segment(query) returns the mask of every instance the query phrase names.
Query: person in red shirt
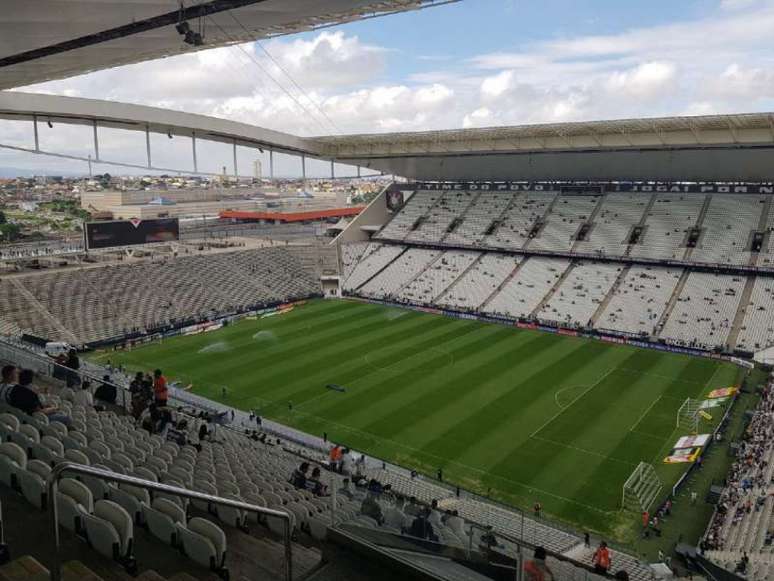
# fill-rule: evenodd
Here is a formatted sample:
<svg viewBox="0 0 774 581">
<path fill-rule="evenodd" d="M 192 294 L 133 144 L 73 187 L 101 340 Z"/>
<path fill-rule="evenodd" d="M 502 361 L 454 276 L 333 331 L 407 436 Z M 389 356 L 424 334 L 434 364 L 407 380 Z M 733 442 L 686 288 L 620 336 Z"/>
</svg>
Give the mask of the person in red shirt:
<svg viewBox="0 0 774 581">
<path fill-rule="evenodd" d="M 642 512 L 642 525 L 643 529 L 647 529 L 649 524 L 650 518 L 649 512 L 646 510 Z"/>
<path fill-rule="evenodd" d="M 611 566 L 611 558 L 609 550 L 607 547 L 606 542 L 602 541 L 593 556 L 592 563 L 596 572 L 602 574 L 607 574 Z"/>
<path fill-rule="evenodd" d="M 155 401 L 157 407 L 164 407 L 167 405 L 168 397 L 168 393 L 167 382 L 160 369 L 156 369 L 154 373 L 153 389 Z"/>
<path fill-rule="evenodd" d="M 546 564 L 546 550 L 542 547 L 536 547 L 535 549 L 533 558 L 525 560 L 524 566 L 525 580 L 528 581 L 553 581 L 554 577 L 552 572 Z"/>
</svg>

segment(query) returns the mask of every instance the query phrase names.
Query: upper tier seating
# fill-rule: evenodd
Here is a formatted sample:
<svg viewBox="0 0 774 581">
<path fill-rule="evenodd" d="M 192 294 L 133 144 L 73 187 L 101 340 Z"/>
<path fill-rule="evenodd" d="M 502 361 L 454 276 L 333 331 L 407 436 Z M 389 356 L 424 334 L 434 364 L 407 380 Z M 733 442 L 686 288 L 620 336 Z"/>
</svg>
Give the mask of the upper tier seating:
<svg viewBox="0 0 774 581">
<path fill-rule="evenodd" d="M 575 252 L 584 253 L 597 253 L 610 256 L 624 256 L 628 247 L 628 238 L 633 227 L 640 223 L 650 197 L 641 194 L 623 193 L 610 193 L 605 196 L 593 222 L 593 226 L 586 240 L 579 241 L 574 249 Z"/>
<path fill-rule="evenodd" d="M 702 234 L 690 257 L 691 261 L 728 264 L 748 264 L 752 255 L 750 251 L 751 233 L 757 229 L 767 196 L 755 195 L 730 195 L 714 194 L 702 222 Z"/>
<path fill-rule="evenodd" d="M 474 194 L 464 191 L 451 191 L 445 193 L 429 211 L 424 221 L 414 230 L 408 233 L 405 239 L 409 241 L 418 241 L 433 242 L 441 240 L 446 234 L 453 221 L 463 214 L 474 198 Z"/>
<path fill-rule="evenodd" d="M 556 199 L 543 227 L 537 235 L 530 243 L 527 248 L 537 250 L 550 250 L 567 252 L 571 250 L 575 242 L 575 236 L 582 225 L 589 221 L 590 217 L 600 200 L 600 196 L 590 196 L 560 195 Z"/>
<path fill-rule="evenodd" d="M 522 249 L 529 240 L 530 231 L 537 221 L 541 220 L 552 203 L 557 196 L 557 192 L 530 192 L 522 194 L 516 194 L 508 208 L 503 214 L 499 225 L 494 232 L 486 237 L 483 242 L 485 245 L 510 249 Z"/>
<path fill-rule="evenodd" d="M 443 194 L 443 192 L 433 191 L 417 191 L 407 200 L 402 208 L 374 238 L 380 238 L 400 240 L 404 239 L 414 227 L 418 219 L 425 216 L 430 209 Z"/>
<path fill-rule="evenodd" d="M 706 196 L 701 194 L 663 195 L 659 194 L 647 215 L 645 223 L 646 228 L 639 243 L 631 247 L 630 256 L 669 259 L 683 259 L 686 247 L 685 243 L 688 231 L 695 227 Z"/>
<path fill-rule="evenodd" d="M 501 216 L 512 200 L 514 194 L 484 191 L 480 193 L 468 208 L 459 225 L 450 233 L 446 237 L 444 241 L 449 244 L 475 245 L 480 244 L 490 226 Z"/>
</svg>

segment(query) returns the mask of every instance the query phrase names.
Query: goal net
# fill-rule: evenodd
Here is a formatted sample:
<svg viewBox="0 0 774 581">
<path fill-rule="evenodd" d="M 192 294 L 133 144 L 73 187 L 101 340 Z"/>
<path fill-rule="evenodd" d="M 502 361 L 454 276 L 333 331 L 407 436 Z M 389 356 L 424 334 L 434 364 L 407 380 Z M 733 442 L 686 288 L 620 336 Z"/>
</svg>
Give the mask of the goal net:
<svg viewBox="0 0 774 581">
<path fill-rule="evenodd" d="M 622 509 L 640 512 L 649 509 L 660 493 L 663 487 L 663 484 L 657 474 L 655 469 L 652 464 L 641 462 L 623 485 Z"/>
<path fill-rule="evenodd" d="M 699 419 L 699 414 L 701 402 L 697 399 L 687 398 L 683 403 L 678 410 L 677 417 L 676 428 L 687 430 L 692 434 L 698 433 Z"/>
</svg>

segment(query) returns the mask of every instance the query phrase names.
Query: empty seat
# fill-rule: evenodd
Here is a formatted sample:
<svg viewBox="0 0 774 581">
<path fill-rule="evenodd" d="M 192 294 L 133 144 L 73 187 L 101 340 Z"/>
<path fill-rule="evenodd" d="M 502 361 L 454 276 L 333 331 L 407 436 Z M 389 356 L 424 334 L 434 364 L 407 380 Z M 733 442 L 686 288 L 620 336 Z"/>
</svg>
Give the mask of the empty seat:
<svg viewBox="0 0 774 581">
<path fill-rule="evenodd" d="M 226 549 L 226 537 L 222 529 L 213 523 L 203 518 L 192 518 L 186 526 L 179 524 L 178 531 L 184 553 L 195 562 L 214 571 L 219 571 L 223 569 L 225 563 Z"/>
<path fill-rule="evenodd" d="M 24 450 L 17 444 L 10 442 L 0 443 L 0 482 L 10 487 L 16 486 L 16 478 L 19 471 L 26 468 L 27 460 L 27 456 Z"/>
<path fill-rule="evenodd" d="M 151 534 L 163 542 L 172 546 L 177 546 L 177 530 L 176 525 L 179 523 L 185 524 L 186 518 L 185 513 L 181 507 L 165 498 L 155 498 L 151 506 L 142 506 L 143 517 Z"/>
<path fill-rule="evenodd" d="M 96 501 L 93 515 L 84 515 L 83 519 L 87 538 L 91 546 L 101 554 L 109 558 L 122 562 L 126 562 L 132 557 L 133 529 L 133 521 L 129 514 L 120 506 L 114 502 L 104 500 Z"/>
<path fill-rule="evenodd" d="M 29 460 L 25 469 L 21 469 L 17 474 L 18 483 L 22 493 L 28 502 L 40 509 L 45 508 L 47 491 L 46 484 L 46 480 L 51 470 L 50 466 L 39 460 Z"/>
<path fill-rule="evenodd" d="M 76 480 L 69 478 L 63 478 L 59 483 L 59 488 L 56 501 L 60 525 L 74 532 L 80 531 L 82 524 L 82 516 L 93 513 L 93 497 L 91 491 L 82 483 Z"/>
</svg>

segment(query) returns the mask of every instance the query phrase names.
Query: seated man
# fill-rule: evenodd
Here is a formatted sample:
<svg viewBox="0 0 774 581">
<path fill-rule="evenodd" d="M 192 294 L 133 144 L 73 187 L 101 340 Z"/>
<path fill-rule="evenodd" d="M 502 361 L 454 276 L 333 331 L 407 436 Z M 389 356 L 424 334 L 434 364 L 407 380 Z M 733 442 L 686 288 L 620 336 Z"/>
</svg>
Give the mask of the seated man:
<svg viewBox="0 0 774 581">
<path fill-rule="evenodd" d="M 0 377 L 0 401 L 5 402 L 6 400 L 6 392 L 10 391 L 17 383 L 17 368 L 12 365 L 7 365 L 2 368 L 2 371 Z"/>
<path fill-rule="evenodd" d="M 48 417 L 49 421 L 57 421 L 66 425 L 70 425 L 70 418 L 53 407 L 45 407 L 38 394 L 32 386 L 32 381 L 34 377 L 34 372 L 28 369 L 24 369 L 19 373 L 18 382 L 14 387 L 5 391 L 5 399 L 7 404 L 20 410 L 29 415 L 39 412 L 43 413 Z"/>
</svg>

